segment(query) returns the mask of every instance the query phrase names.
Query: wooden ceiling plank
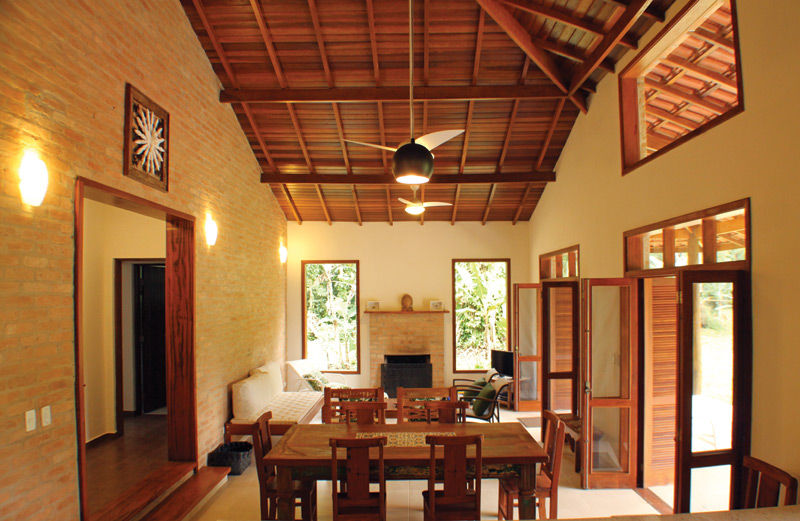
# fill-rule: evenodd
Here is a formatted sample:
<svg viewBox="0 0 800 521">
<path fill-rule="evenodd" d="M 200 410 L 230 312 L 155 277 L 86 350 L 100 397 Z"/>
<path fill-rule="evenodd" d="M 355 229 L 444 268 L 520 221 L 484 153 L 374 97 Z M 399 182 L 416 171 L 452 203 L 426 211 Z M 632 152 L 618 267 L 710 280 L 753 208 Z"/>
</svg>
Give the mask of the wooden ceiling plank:
<svg viewBox="0 0 800 521">
<path fill-rule="evenodd" d="M 376 33 L 373 0 L 366 0 L 367 13 L 371 50 L 373 66 L 373 72 L 376 86 L 380 84 L 380 71 L 378 53 Z"/>
<path fill-rule="evenodd" d="M 315 183 L 315 189 L 317 194 L 327 222 L 330 225 L 332 225 L 331 217 L 323 194 L 321 189 L 321 185 Z"/>
<path fill-rule="evenodd" d="M 319 50 L 324 73 L 326 81 L 329 87 L 333 87 L 333 80 L 324 40 L 322 35 L 321 26 L 315 0 L 307 0 L 318 48 Z"/>
<path fill-rule="evenodd" d="M 648 104 L 646 111 L 660 118 L 673 122 L 689 131 L 692 131 L 698 128 L 703 123 L 697 123 L 689 119 L 663 109 Z M 686 106 L 681 109 L 685 110 Z"/>
<path fill-rule="evenodd" d="M 601 36 L 604 32 L 602 26 L 589 20 L 582 18 L 576 17 L 572 11 L 548 6 L 535 2 L 524 2 L 517 0 L 500 0 L 505 4 L 513 8 L 556 21 L 574 28 L 582 30 L 597 36 Z"/>
<path fill-rule="evenodd" d="M 297 138 L 299 144 L 304 158 L 310 173 L 314 175 L 315 170 L 311 160 L 309 152 L 303 135 L 302 130 L 293 105 L 291 104 L 286 104 L 287 109 L 291 119 Z"/>
<path fill-rule="evenodd" d="M 456 192 L 455 192 L 451 218 L 451 225 L 455 225 L 457 215 L 459 200 L 460 198 L 461 186 L 459 183 L 456 187 Z"/>
<path fill-rule="evenodd" d="M 735 52 L 735 43 L 730 39 L 707 30 L 701 27 L 700 27 L 692 31 L 692 35 L 713 45 L 719 46 L 732 53 Z"/>
<path fill-rule="evenodd" d="M 501 152 L 497 165 L 496 172 L 500 172 L 506 157 L 514 124 L 515 122 L 519 105 L 519 100 L 514 100 L 514 102 L 511 111 Z"/>
<path fill-rule="evenodd" d="M 470 135 L 471 125 L 474 107 L 474 100 L 470 100 L 468 103 L 467 114 L 465 126 L 464 138 L 463 139 L 461 155 L 459 167 L 459 174 L 463 174 L 466 162 L 468 148 Z"/>
<path fill-rule="evenodd" d="M 487 221 L 495 194 L 497 185 L 493 183 L 490 188 L 489 196 L 488 197 L 482 219 L 481 224 L 485 225 Z"/>
<path fill-rule="evenodd" d="M 512 225 L 516 225 L 522 212 L 526 202 L 528 195 L 532 188 L 532 184 L 528 183 L 524 192 L 520 200 L 518 207 L 512 220 Z"/>
<path fill-rule="evenodd" d="M 663 23 L 666 19 L 666 13 L 655 5 L 649 5 L 644 12 L 643 16 L 656 22 Z M 632 0 L 602 0 L 607 3 L 619 7 L 628 7 Z"/>
<path fill-rule="evenodd" d="M 429 0 L 424 0 L 423 7 L 423 76 L 424 84 L 428 86 L 429 80 L 430 43 L 430 31 L 429 22 L 430 18 L 429 7 Z"/>
<path fill-rule="evenodd" d="M 715 71 L 708 69 L 697 64 L 681 58 L 670 56 L 663 58 L 663 62 L 667 63 L 673 66 L 682 68 L 686 70 L 688 74 L 700 78 L 701 80 L 716 83 L 727 86 L 735 91 L 738 90 L 738 85 L 735 79 L 723 75 Z"/>
<path fill-rule="evenodd" d="M 383 103 L 378 101 L 378 118 L 380 137 L 380 144 L 387 147 L 385 126 L 384 111 Z M 381 149 L 381 153 L 384 170 L 385 174 L 389 174 L 390 170 L 388 164 L 388 155 L 387 150 Z"/>
<path fill-rule="evenodd" d="M 627 6 L 622 14 L 602 39 L 588 58 L 576 71 L 570 84 L 569 93 L 572 94 L 577 91 L 580 87 L 600 65 L 613 49 L 621 40 L 646 9 L 652 2 L 652 0 L 632 0 Z"/>
<path fill-rule="evenodd" d="M 201 0 L 193 0 L 193 4 L 199 16 L 204 29 L 216 52 L 231 84 L 238 89 L 238 82 L 234 74 L 231 66 L 206 16 Z M 277 173 L 278 169 L 264 141 L 259 128 L 255 122 L 255 119 L 247 103 L 242 103 L 243 109 L 261 150 L 265 157 L 269 166 L 273 173 Z"/>
<path fill-rule="evenodd" d="M 358 224 L 361 226 L 363 225 L 361 213 L 359 205 L 358 196 L 356 190 L 356 184 L 351 184 L 350 186 L 353 198 L 354 206 Z"/>
<path fill-rule="evenodd" d="M 346 170 L 348 174 L 352 174 L 352 168 L 350 163 L 347 145 L 345 141 L 342 117 L 337 103 L 333 103 L 332 106 L 336 123 L 338 137 Z"/>
<path fill-rule="evenodd" d="M 565 98 L 562 98 L 557 104 L 552 120 L 536 162 L 536 170 L 540 169 L 553 136 L 555 129 L 560 118 L 565 104 Z"/>
<path fill-rule="evenodd" d="M 221 103 L 334 103 L 357 103 L 383 101 L 408 101 L 408 87 L 335 87 L 322 89 L 307 88 L 251 89 L 225 89 L 220 92 L 219 99 Z M 555 99 L 565 95 L 559 89 L 541 85 L 523 85 L 491 86 L 487 85 L 455 86 L 417 86 L 414 93 L 415 101 L 452 101 L 520 99 Z"/>
<path fill-rule="evenodd" d="M 261 9 L 259 0 L 249 0 L 252 9 L 255 16 L 258 27 L 262 40 L 266 47 L 269 58 L 279 83 L 282 88 L 287 88 L 287 82 L 280 62 L 275 47 L 273 39 L 265 20 Z"/>
<path fill-rule="evenodd" d="M 479 17 L 476 38 L 475 50 L 473 63 L 472 80 L 472 86 L 478 85 L 477 84 L 480 66 L 482 48 L 483 46 L 484 29 L 485 23 L 485 11 L 481 8 L 479 11 Z"/>
<path fill-rule="evenodd" d="M 303 221 L 301 217 L 297 207 L 288 189 L 285 184 L 281 184 L 281 189 L 284 196 L 287 200 L 289 204 L 296 221 L 301 225 Z"/>
<path fill-rule="evenodd" d="M 543 49 L 547 51 L 575 62 L 582 63 L 588 59 L 587 53 L 583 50 L 574 46 L 560 44 L 556 42 L 545 40 L 535 40 L 535 43 Z M 611 59 L 604 59 L 598 69 L 611 73 L 615 73 L 615 65 Z"/>
</svg>

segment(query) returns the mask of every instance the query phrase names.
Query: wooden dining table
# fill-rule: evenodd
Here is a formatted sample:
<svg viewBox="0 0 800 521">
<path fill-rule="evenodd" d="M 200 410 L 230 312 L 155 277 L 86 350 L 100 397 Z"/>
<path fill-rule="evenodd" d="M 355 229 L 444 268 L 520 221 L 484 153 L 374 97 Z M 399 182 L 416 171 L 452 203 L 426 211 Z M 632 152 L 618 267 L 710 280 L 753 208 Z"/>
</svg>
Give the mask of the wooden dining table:
<svg viewBox="0 0 800 521">
<path fill-rule="evenodd" d="M 278 494 L 278 519 L 294 519 L 293 504 L 291 500 L 292 480 L 310 481 L 331 479 L 331 449 L 329 443 L 330 438 L 354 438 L 387 435 L 388 442 L 384 450 L 385 476 L 387 480 L 428 480 L 431 449 L 424 442 L 426 434 L 455 435 L 483 434 L 482 453 L 482 478 L 510 478 L 518 480 L 520 489 L 519 510 L 521 519 L 535 519 L 535 487 L 536 465 L 546 461 L 546 453 L 519 422 L 508 423 L 480 423 L 446 424 L 408 423 L 377 425 L 335 424 L 299 424 L 292 426 L 264 458 L 264 464 L 276 466 Z M 377 460 L 377 452 L 372 456 Z"/>
</svg>

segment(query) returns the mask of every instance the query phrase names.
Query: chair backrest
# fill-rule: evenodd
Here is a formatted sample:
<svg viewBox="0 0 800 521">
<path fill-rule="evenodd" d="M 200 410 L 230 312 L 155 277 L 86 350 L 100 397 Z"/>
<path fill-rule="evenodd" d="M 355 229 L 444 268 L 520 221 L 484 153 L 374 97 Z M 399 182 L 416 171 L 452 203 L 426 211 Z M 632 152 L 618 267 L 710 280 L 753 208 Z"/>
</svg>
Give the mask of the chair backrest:
<svg viewBox="0 0 800 521">
<path fill-rule="evenodd" d="M 384 391 L 382 387 L 372 388 L 359 388 L 349 389 L 324 387 L 324 398 L 322 412 L 322 419 L 323 423 L 332 423 L 338 421 L 343 415 L 340 405 L 345 402 L 357 402 L 361 401 L 384 402 Z"/>
<path fill-rule="evenodd" d="M 360 425 L 385 424 L 385 412 L 388 404 L 384 402 L 340 402 L 339 407 L 342 415 L 339 418 L 339 423 L 356 423 Z"/>
<path fill-rule="evenodd" d="M 544 410 L 542 415 L 545 422 L 545 437 L 543 445 L 547 456 L 547 461 L 540 466 L 540 473 L 547 477 L 550 483 L 550 489 L 547 495 L 550 499 L 548 519 L 557 519 L 558 497 L 558 489 L 563 452 L 565 441 L 565 424 L 556 413 L 550 410 Z M 541 505 L 541 512 L 544 512 L 544 507 Z"/>
<path fill-rule="evenodd" d="M 743 463 L 747 473 L 744 508 L 754 508 L 778 506 L 781 485 L 785 486 L 785 492 L 783 505 L 792 505 L 796 504 L 798 481 L 788 473 L 764 461 L 748 456 L 744 456 Z"/>
<path fill-rule="evenodd" d="M 447 505 L 449 514 L 455 509 L 459 509 L 459 519 L 481 519 L 480 505 L 481 499 L 482 457 L 481 451 L 483 435 L 452 436 L 428 435 L 425 442 L 430 446 L 430 470 L 428 484 L 428 508 L 435 519 L 436 505 Z M 441 494 L 437 497 L 435 486 L 436 482 L 436 468 L 437 464 L 436 449 L 437 445 L 443 447 L 442 467 L 443 487 Z M 468 447 L 474 446 L 474 457 L 468 459 Z M 468 483 L 474 478 L 474 488 L 470 489 Z M 469 472 L 469 460 L 472 460 L 472 473 Z"/>
<path fill-rule="evenodd" d="M 466 401 L 437 400 L 433 401 L 427 401 L 423 402 L 426 414 L 426 419 L 428 423 L 436 422 L 443 423 L 463 423 L 467 420 L 465 412 L 469 405 Z"/>
<path fill-rule="evenodd" d="M 397 387 L 397 423 L 403 423 L 409 421 L 427 421 L 427 414 L 424 405 L 424 401 L 441 400 L 458 401 L 456 387 L 411 388 Z"/>
<path fill-rule="evenodd" d="M 357 507 L 365 509 L 374 509 L 378 515 L 373 519 L 386 520 L 386 487 L 384 471 L 384 457 L 383 448 L 387 441 L 387 437 L 357 439 L 349 438 L 341 439 L 333 438 L 329 440 L 331 448 L 331 472 L 333 520 L 342 519 L 342 512 L 348 508 Z M 378 451 L 377 465 L 379 490 L 377 498 L 370 495 L 370 451 L 371 447 L 377 447 Z M 338 456 L 338 448 L 346 448 L 346 459 L 340 460 Z M 342 461 L 345 468 L 344 480 L 339 478 L 339 467 Z M 347 483 L 340 491 L 341 482 Z M 370 517 L 358 517 L 363 520 Z"/>
<path fill-rule="evenodd" d="M 268 483 L 275 475 L 275 467 L 271 465 L 265 465 L 263 460 L 266 455 L 272 448 L 272 443 L 269 428 L 269 421 L 272 417 L 272 412 L 267 410 L 253 425 L 252 436 L 254 451 L 254 457 L 259 485 L 260 500 L 262 519 L 267 519 L 269 505 L 267 493 Z"/>
</svg>

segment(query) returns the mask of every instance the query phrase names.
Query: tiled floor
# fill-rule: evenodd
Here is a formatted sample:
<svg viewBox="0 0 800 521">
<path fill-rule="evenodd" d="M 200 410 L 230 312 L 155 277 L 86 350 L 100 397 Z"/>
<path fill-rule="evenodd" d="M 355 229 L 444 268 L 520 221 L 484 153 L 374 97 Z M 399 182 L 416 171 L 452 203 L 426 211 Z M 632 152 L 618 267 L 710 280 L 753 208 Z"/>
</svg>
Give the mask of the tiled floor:
<svg viewBox="0 0 800 521">
<path fill-rule="evenodd" d="M 579 488 L 579 476 L 574 473 L 574 461 L 571 453 L 565 449 L 559 493 L 558 518 L 563 519 L 659 513 L 649 505 L 634 490 L 583 490 Z M 256 520 L 260 518 L 257 476 L 252 464 L 242 476 L 230 476 L 227 484 L 193 517 L 191 521 L 235 521 Z M 421 492 L 427 486 L 424 481 L 387 482 L 387 517 L 389 521 L 422 521 L 423 517 Z M 482 503 L 483 519 L 497 519 L 497 480 L 484 480 L 483 485 Z M 331 520 L 331 492 L 329 482 L 318 482 L 318 516 L 320 521 Z M 517 416 L 526 416 L 530 413 L 518 413 L 502 410 L 501 421 L 516 421 Z M 539 429 L 529 429 L 537 438 Z"/>
</svg>

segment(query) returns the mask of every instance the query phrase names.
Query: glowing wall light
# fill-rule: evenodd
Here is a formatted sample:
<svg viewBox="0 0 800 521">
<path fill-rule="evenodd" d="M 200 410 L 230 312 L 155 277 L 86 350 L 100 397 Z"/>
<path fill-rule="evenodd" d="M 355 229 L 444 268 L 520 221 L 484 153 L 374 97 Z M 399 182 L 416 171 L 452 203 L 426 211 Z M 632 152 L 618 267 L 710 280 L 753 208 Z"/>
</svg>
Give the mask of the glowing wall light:
<svg viewBox="0 0 800 521">
<path fill-rule="evenodd" d="M 213 219 L 210 214 L 206 214 L 205 229 L 206 242 L 208 246 L 214 246 L 216 242 L 218 234 L 218 228 L 217 224 Z"/>
<path fill-rule="evenodd" d="M 48 185 L 48 173 L 46 165 L 39 157 L 38 153 L 32 149 L 28 149 L 24 153 L 19 170 L 19 175 L 20 181 L 19 186 L 23 202 L 31 206 L 40 206 L 45 196 Z"/>
<path fill-rule="evenodd" d="M 282 263 L 286 263 L 288 258 L 288 249 L 284 246 L 282 242 L 281 243 L 279 247 L 279 252 L 280 262 Z"/>
</svg>

